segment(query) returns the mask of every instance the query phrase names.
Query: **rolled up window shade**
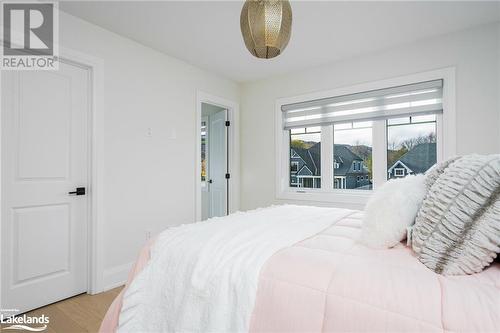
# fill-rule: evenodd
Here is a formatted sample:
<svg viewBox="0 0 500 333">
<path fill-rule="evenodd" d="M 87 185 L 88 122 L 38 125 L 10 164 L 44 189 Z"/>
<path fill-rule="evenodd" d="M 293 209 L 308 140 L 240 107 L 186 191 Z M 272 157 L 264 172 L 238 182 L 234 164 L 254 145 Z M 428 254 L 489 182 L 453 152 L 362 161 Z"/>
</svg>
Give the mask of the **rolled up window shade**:
<svg viewBox="0 0 500 333">
<path fill-rule="evenodd" d="M 283 129 L 327 125 L 335 123 L 383 119 L 413 115 L 437 114 L 443 111 L 442 103 L 443 79 L 424 82 L 340 96 L 290 104 L 281 106 L 283 117 Z"/>
</svg>

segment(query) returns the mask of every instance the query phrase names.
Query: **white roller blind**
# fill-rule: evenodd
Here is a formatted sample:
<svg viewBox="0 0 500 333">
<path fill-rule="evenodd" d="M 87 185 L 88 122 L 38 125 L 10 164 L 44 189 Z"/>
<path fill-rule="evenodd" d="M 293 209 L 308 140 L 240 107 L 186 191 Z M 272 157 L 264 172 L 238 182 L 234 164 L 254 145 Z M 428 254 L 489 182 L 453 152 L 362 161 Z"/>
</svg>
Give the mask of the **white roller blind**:
<svg viewBox="0 0 500 333">
<path fill-rule="evenodd" d="M 442 103 L 442 94 L 443 80 L 430 81 L 352 94 L 303 102 L 285 105 L 281 107 L 283 114 L 283 129 L 325 125 L 329 124 L 365 120 L 383 119 L 411 115 L 435 114 L 443 112 Z"/>
</svg>

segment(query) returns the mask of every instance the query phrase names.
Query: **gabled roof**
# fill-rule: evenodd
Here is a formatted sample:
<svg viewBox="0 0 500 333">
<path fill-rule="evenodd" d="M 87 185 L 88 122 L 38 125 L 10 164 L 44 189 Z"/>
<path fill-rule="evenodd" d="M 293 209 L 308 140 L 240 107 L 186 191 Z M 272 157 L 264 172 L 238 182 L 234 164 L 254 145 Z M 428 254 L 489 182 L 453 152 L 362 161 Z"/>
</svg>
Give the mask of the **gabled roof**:
<svg viewBox="0 0 500 333">
<path fill-rule="evenodd" d="M 407 167 L 415 173 L 423 173 L 436 163 L 436 143 L 424 143 L 416 146 L 409 151 L 405 154 L 397 161 L 394 164 L 390 169 L 396 164 L 400 161 Z"/>
<path fill-rule="evenodd" d="M 352 171 L 352 161 L 363 161 L 363 159 L 356 154 L 352 152 L 349 145 L 335 144 L 334 147 L 334 160 L 339 163 L 339 168 L 334 170 L 336 175 L 343 176 Z M 315 144 L 308 149 L 298 148 L 292 148 L 292 152 L 294 151 L 302 159 L 314 176 L 317 176 L 321 174 L 321 142 Z M 369 171 L 365 170 L 363 171 L 367 172 Z"/>
<path fill-rule="evenodd" d="M 309 151 L 312 147 L 308 149 L 302 148 L 297 148 L 293 147 L 295 148 L 291 148 L 292 152 L 292 158 L 293 156 L 293 152 L 294 152 L 302 159 L 309 170 L 311 171 L 312 175 L 316 176 L 320 175 L 320 166 L 318 167 L 315 166 L 317 165 L 314 160 L 313 162 L 312 155 Z"/>
<path fill-rule="evenodd" d="M 404 164 L 401 160 L 397 160 L 388 170 L 388 173 L 392 173 L 394 169 L 405 169 L 407 174 L 411 173 L 412 171 L 409 167 Z"/>
<path fill-rule="evenodd" d="M 350 146 L 342 144 L 334 144 L 334 158 L 339 164 L 339 168 L 334 170 L 334 174 L 343 176 L 350 172 L 352 168 L 352 161 L 362 161 L 363 159 L 351 151 Z"/>
<path fill-rule="evenodd" d="M 298 176 L 312 176 L 313 174 L 309 168 L 308 168 L 306 164 L 303 165 L 303 166 L 297 173 Z"/>
<path fill-rule="evenodd" d="M 321 152 L 321 143 L 319 142 L 312 146 L 308 149 L 309 154 L 317 170 L 317 173 L 314 175 L 320 175 L 321 173 L 321 158 L 320 160 Z"/>
</svg>

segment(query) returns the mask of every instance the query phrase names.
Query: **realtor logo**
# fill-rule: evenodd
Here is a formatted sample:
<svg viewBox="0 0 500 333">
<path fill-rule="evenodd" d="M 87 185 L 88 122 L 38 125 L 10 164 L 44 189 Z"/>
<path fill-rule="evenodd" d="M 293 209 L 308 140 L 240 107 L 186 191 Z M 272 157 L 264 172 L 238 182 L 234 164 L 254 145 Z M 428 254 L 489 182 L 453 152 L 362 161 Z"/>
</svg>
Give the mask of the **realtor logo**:
<svg viewBox="0 0 500 333">
<path fill-rule="evenodd" d="M 20 311 L 17 309 L 0 309 L 0 323 L 3 326 L 1 330 L 6 330 L 4 331 L 12 330 L 16 331 L 23 330 L 21 331 L 41 332 L 46 330 L 50 321 L 50 318 L 44 314 L 37 316 L 24 314 L 15 316 Z"/>
<path fill-rule="evenodd" d="M 3 55 L 1 63 L 1 69 L 22 70 L 46 70 L 57 69 L 57 39 L 58 17 L 54 3 L 31 3 L 15 2 L 15 3 L 2 3 L 3 33 L 2 32 L 3 41 Z"/>
</svg>

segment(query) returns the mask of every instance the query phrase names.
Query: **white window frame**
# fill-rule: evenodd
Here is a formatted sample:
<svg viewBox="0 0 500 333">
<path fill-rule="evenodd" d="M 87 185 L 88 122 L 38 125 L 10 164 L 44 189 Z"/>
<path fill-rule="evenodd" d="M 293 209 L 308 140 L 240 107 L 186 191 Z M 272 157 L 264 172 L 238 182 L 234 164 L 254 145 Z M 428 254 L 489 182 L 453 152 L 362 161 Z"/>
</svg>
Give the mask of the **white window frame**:
<svg viewBox="0 0 500 333">
<path fill-rule="evenodd" d="M 296 166 L 296 170 L 295 173 L 298 173 L 299 169 L 299 162 L 297 161 L 291 161 L 290 164 L 290 172 L 295 172 L 291 170 L 292 165 L 295 165 Z"/>
<path fill-rule="evenodd" d="M 455 66 L 441 69 L 407 75 L 318 92 L 297 96 L 277 99 L 275 109 L 276 174 L 276 198 L 282 200 L 299 200 L 356 205 L 364 205 L 373 192 L 372 190 L 338 189 L 333 189 L 333 143 L 333 125 L 321 126 L 321 152 L 322 188 L 316 189 L 290 187 L 290 159 L 289 132 L 284 130 L 282 124 L 283 114 L 280 108 L 284 105 L 337 96 L 345 95 L 426 81 L 442 79 L 444 81 L 442 102 L 443 108 L 443 113 L 437 115 L 436 127 L 437 145 L 437 161 L 439 162 L 456 155 L 456 91 Z M 372 151 L 374 163 L 373 168 L 373 185 L 375 189 L 387 181 L 387 126 L 385 120 L 375 120 L 373 124 L 373 134 Z"/>
<path fill-rule="evenodd" d="M 394 177 L 404 177 L 405 173 L 405 168 L 394 168 Z M 398 173 L 399 171 L 399 175 Z"/>
</svg>

